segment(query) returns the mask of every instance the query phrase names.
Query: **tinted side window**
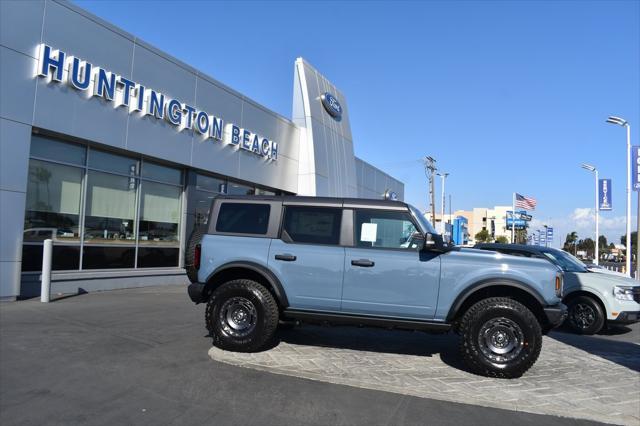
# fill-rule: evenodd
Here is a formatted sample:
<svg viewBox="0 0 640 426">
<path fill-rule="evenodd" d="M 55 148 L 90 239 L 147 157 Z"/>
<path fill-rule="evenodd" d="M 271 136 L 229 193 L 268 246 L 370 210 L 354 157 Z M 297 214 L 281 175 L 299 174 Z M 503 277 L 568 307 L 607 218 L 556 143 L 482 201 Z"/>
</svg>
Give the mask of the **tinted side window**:
<svg viewBox="0 0 640 426">
<path fill-rule="evenodd" d="M 294 242 L 302 243 L 325 244 L 329 244 L 338 245 L 340 238 L 340 230 L 342 213 L 342 209 L 334 208 L 310 207 L 296 207 L 292 206 L 286 208 L 283 228 L 283 232 Z"/>
<path fill-rule="evenodd" d="M 270 206 L 266 204 L 236 203 L 223 203 L 220 208 L 216 225 L 216 231 L 221 232 L 251 234 L 258 234 L 263 235 L 267 233 L 269 220 Z"/>
<path fill-rule="evenodd" d="M 419 245 L 417 240 L 415 240 L 417 230 L 408 212 L 398 211 L 357 210 L 356 215 L 355 229 L 356 237 L 356 246 L 364 247 L 416 250 Z"/>
</svg>

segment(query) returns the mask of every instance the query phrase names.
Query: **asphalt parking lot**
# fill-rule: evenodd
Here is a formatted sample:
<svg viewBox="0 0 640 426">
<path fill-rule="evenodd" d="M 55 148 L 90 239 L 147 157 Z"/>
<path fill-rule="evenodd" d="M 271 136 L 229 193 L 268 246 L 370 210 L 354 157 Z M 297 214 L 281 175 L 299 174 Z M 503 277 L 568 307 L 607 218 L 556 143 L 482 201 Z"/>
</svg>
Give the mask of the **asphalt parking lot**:
<svg viewBox="0 0 640 426">
<path fill-rule="evenodd" d="M 203 325 L 203 307 L 190 304 L 183 286 L 169 286 L 85 294 L 42 304 L 36 300 L 0 304 L 0 425 L 83 424 L 220 424 L 282 425 L 289 424 L 357 424 L 378 425 L 429 424 L 491 424 L 560 425 L 592 423 L 587 420 L 524 412 L 527 398 L 558 400 L 567 385 L 586 392 L 588 399 L 571 403 L 562 415 L 571 415 L 580 404 L 606 404 L 608 409 L 599 420 L 614 423 L 639 424 L 626 407 L 637 400 L 640 387 L 640 351 L 637 326 L 589 338 L 558 332 L 547 339 L 540 362 L 521 381 L 501 381 L 493 387 L 486 379 L 467 375 L 451 349 L 456 336 L 428 336 L 424 334 L 353 329 L 326 330 L 320 327 L 301 327 L 281 334 L 279 343 L 271 350 L 257 355 L 278 359 L 276 351 L 298 350 L 312 355 L 292 357 L 290 367 L 275 372 L 274 367 L 248 363 L 240 357 L 217 359 Z M 483 387 L 485 394 L 506 394 L 523 403 L 499 408 L 486 401 L 451 402 L 457 399 L 440 396 L 459 393 L 461 388 Z M 332 371 L 321 357 L 328 350 L 337 361 L 349 359 L 362 365 L 347 372 L 343 363 L 332 366 L 345 381 L 301 375 L 299 364 L 314 364 L 317 371 Z M 424 368 L 411 385 L 382 368 L 391 356 L 399 369 Z M 348 382 L 349 377 L 360 370 L 359 380 L 368 372 L 377 371 L 377 386 Z M 560 358 L 581 357 L 570 361 L 574 370 L 564 371 L 554 363 L 554 352 Z M 398 392 L 401 387 L 418 389 L 426 383 L 432 395 Z M 630 380 L 633 385 L 625 391 L 626 399 L 610 397 Z M 609 371 L 613 373 L 608 391 L 604 385 Z M 540 386 L 543 377 L 555 386 Z M 588 387 L 598 382 L 598 394 Z M 568 374 L 574 382 L 563 383 Z"/>
</svg>

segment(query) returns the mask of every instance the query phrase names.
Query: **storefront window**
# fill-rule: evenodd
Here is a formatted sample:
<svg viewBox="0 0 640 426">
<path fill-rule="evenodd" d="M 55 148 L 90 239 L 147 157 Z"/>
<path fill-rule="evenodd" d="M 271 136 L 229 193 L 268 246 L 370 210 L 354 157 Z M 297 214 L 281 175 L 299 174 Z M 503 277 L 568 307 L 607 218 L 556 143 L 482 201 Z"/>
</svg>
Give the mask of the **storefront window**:
<svg viewBox="0 0 640 426">
<path fill-rule="evenodd" d="M 164 182 L 176 185 L 182 185 L 182 175 L 181 170 L 168 167 L 156 164 L 148 161 L 144 161 L 142 168 L 142 177 L 157 181 Z"/>
<path fill-rule="evenodd" d="M 126 157 L 110 153 L 91 149 L 89 155 L 89 163 L 88 161 L 89 168 L 94 169 L 132 176 L 137 176 L 140 166 L 140 161 L 137 159 Z"/>
<path fill-rule="evenodd" d="M 54 243 L 52 270 L 69 270 L 78 269 L 80 254 L 80 232 L 79 228 L 81 191 L 82 185 L 83 169 L 75 167 L 31 159 L 29 164 L 29 168 L 23 241 L 22 271 L 37 271 L 41 269 L 42 261 L 42 244 L 45 239 L 52 239 Z M 58 147 L 53 149 L 58 157 L 64 157 L 65 147 Z M 72 153 L 76 146 L 70 145 Z"/>
<path fill-rule="evenodd" d="M 180 198 L 182 191 L 180 187 L 153 182 L 148 181 L 144 181 L 141 188 L 139 245 L 167 244 L 178 245 L 179 238 Z"/>
<path fill-rule="evenodd" d="M 196 177 L 196 191 L 193 191 L 195 210 L 195 226 L 206 225 L 208 222 L 209 215 L 213 200 L 218 195 L 227 193 L 227 181 L 212 177 L 198 174 Z"/>
<path fill-rule="evenodd" d="M 33 135 L 30 148 L 30 153 L 31 157 L 40 158 L 60 162 L 84 166 L 86 159 L 86 148 L 85 146 L 59 141 L 36 135 Z"/>
<path fill-rule="evenodd" d="M 84 234 L 84 242 L 90 244 L 135 244 L 135 205 L 137 180 L 132 178 L 93 171 L 88 171 Z"/>
<path fill-rule="evenodd" d="M 228 189 L 227 193 L 231 195 L 254 195 L 255 193 L 255 188 L 239 184 L 240 183 L 229 182 L 228 185 Z"/>
<path fill-rule="evenodd" d="M 24 242 L 41 242 L 45 239 L 50 238 L 57 242 L 79 242 L 79 211 L 83 170 L 79 168 L 36 160 L 31 160 L 29 166 L 28 184 L 26 202 L 24 237 Z"/>
</svg>

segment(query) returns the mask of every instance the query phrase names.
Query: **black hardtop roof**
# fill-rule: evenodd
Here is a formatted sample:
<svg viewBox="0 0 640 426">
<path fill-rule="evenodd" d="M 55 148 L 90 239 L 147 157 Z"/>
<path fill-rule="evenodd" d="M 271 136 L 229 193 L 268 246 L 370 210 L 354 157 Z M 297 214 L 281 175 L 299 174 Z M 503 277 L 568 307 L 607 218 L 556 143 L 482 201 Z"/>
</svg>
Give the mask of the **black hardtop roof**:
<svg viewBox="0 0 640 426">
<path fill-rule="evenodd" d="M 557 250 L 553 248 L 537 245 L 512 244 L 504 243 L 477 243 L 473 248 L 488 249 L 499 250 L 503 249 L 508 250 L 517 250 L 529 252 L 533 252 L 537 253 L 542 251 Z"/>
<path fill-rule="evenodd" d="M 216 199 L 252 201 L 273 201 L 286 203 L 290 202 L 301 203 L 307 203 L 310 205 L 329 204 L 348 205 L 360 205 L 364 207 L 376 207 L 387 208 L 392 207 L 397 208 L 399 207 L 408 208 L 408 204 L 401 201 L 378 199 L 350 198 L 328 197 L 301 196 L 291 195 L 218 195 Z"/>
</svg>

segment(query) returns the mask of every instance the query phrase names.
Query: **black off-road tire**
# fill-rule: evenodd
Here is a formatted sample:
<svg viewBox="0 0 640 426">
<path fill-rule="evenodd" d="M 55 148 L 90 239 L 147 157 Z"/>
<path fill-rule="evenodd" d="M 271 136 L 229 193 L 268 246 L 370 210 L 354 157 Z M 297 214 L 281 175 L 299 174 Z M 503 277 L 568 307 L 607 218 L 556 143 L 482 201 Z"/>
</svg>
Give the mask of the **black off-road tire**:
<svg viewBox="0 0 640 426">
<path fill-rule="evenodd" d="M 201 242 L 203 236 L 206 232 L 205 227 L 196 227 L 191 234 L 187 243 L 185 253 L 185 261 L 184 263 L 186 271 L 187 276 L 190 282 L 194 283 L 198 282 L 198 271 L 194 265 L 194 255 L 196 246 Z"/>
<path fill-rule="evenodd" d="M 274 336 L 279 323 L 279 311 L 277 303 L 269 290 L 259 283 L 248 279 L 236 279 L 223 284 L 214 290 L 206 306 L 205 318 L 207 328 L 213 338 L 214 345 L 222 349 L 239 352 L 256 352 L 267 346 Z M 239 332 L 232 324 L 237 324 L 232 318 L 237 310 L 244 311 L 248 317 L 253 318 L 253 325 Z"/>
<path fill-rule="evenodd" d="M 460 343 L 460 352 L 466 363 L 473 371 L 484 376 L 500 378 L 516 378 L 522 376 L 538 359 L 542 346 L 542 338 L 541 327 L 537 319 L 529 309 L 517 301 L 502 297 L 494 297 L 481 300 L 469 308 L 460 321 L 459 328 L 461 336 Z M 506 335 L 512 335 L 513 348 L 504 354 L 493 352 L 492 348 L 501 351 L 510 347 L 498 347 L 505 342 L 499 338 Z"/>
<path fill-rule="evenodd" d="M 605 326 L 605 313 L 601 305 L 594 298 L 587 296 L 579 296 L 572 299 L 568 302 L 568 315 L 565 324 L 574 332 L 578 334 L 588 335 L 592 335 L 600 331 Z"/>
</svg>

